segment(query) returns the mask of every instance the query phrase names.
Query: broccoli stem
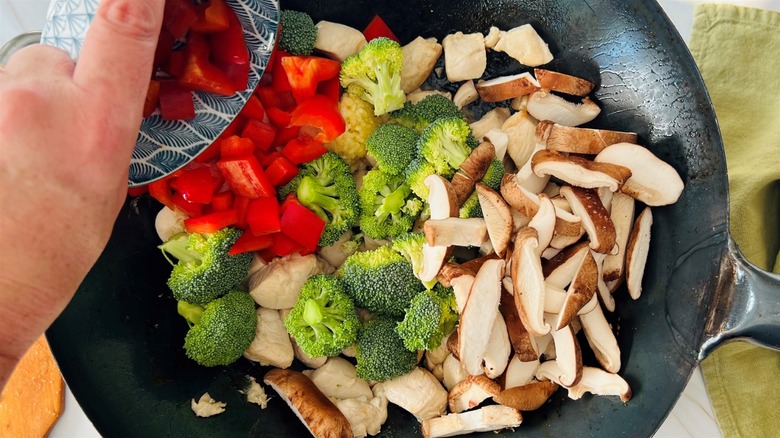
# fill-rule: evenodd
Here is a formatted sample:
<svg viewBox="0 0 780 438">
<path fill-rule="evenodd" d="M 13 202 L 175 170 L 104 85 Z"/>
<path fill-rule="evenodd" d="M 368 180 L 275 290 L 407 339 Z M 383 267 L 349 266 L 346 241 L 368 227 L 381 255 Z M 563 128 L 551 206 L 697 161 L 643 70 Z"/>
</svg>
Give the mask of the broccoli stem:
<svg viewBox="0 0 780 438">
<path fill-rule="evenodd" d="M 383 202 L 375 212 L 375 216 L 385 218 L 391 214 L 398 214 L 406 203 L 406 199 L 411 193 L 409 186 L 403 184 L 385 197 Z"/>
<path fill-rule="evenodd" d="M 163 244 L 157 247 L 162 250 L 164 255 L 169 254 L 173 256 L 182 262 L 187 263 L 195 261 L 199 262 L 201 261 L 200 254 L 197 253 L 188 249 L 189 243 L 189 235 L 186 233 L 179 233 L 171 238 Z"/>
<path fill-rule="evenodd" d="M 303 318 L 306 323 L 312 326 L 315 326 L 321 323 L 324 318 L 322 306 L 314 299 L 308 299 L 304 306 Z"/>
<path fill-rule="evenodd" d="M 444 152 L 451 167 L 456 169 L 468 158 L 469 152 L 466 151 L 464 147 L 455 142 L 451 137 L 442 138 L 442 144 Z"/>
<path fill-rule="evenodd" d="M 189 303 L 184 301 L 178 301 L 177 306 L 177 311 L 181 316 L 185 318 L 190 326 L 197 325 L 200 321 L 204 312 L 204 307 L 194 304 Z"/>
<path fill-rule="evenodd" d="M 337 332 L 340 324 L 344 321 L 344 317 L 340 313 L 332 311 L 327 305 L 327 300 L 322 293 L 319 297 L 308 299 L 304 305 L 302 319 L 315 331 L 315 337 L 320 337 L 323 327 L 332 332 Z"/>
<path fill-rule="evenodd" d="M 327 213 L 333 216 L 335 211 L 340 207 L 339 200 L 335 197 L 337 194 L 335 186 L 329 186 L 325 187 L 320 184 L 313 178 L 309 176 L 304 176 L 301 181 L 297 191 L 298 199 L 302 204 L 313 211 L 321 218 L 327 222 L 331 221 Z"/>
</svg>

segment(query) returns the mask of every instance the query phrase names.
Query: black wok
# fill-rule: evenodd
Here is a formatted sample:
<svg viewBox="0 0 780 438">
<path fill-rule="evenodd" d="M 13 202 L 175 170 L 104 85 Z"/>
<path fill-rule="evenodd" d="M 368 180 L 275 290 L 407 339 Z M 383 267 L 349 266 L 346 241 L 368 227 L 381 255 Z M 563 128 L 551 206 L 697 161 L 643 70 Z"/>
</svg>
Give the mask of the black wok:
<svg viewBox="0 0 780 438">
<path fill-rule="evenodd" d="M 541 410 L 527 414 L 518 432 L 530 436 L 649 436 L 656 430 L 676 402 L 694 367 L 721 342 L 746 337 L 766 346 L 780 347 L 780 278 L 755 269 L 742 258 L 728 233 L 728 191 L 725 158 L 714 112 L 701 78 L 681 38 L 655 2 L 643 0 L 525 1 L 434 0 L 377 2 L 364 0 L 319 1 L 284 1 L 284 8 L 308 10 L 313 16 L 362 28 L 378 12 L 405 43 L 418 35 L 442 37 L 451 31 L 486 32 L 492 24 L 504 29 L 530 22 L 544 36 L 556 57 L 550 68 L 592 79 L 600 85 L 594 93 L 604 110 L 593 126 L 638 132 L 641 143 L 677 169 L 687 185 L 677 205 L 654 209 L 653 239 L 641 300 L 631 301 L 624 291 L 617 293 L 617 336 L 622 352 L 622 375 L 632 385 L 634 396 L 626 406 L 614 398 L 588 396 L 577 402 L 568 400 L 562 389 Z M 164 283 L 170 268 L 157 250 L 153 219 L 159 205 L 146 197 L 126 203 L 105 252 L 69 306 L 48 332 L 51 345 L 71 389 L 96 427 L 105 436 L 305 436 L 306 430 L 278 397 L 263 412 L 236 391 L 244 387 L 246 373 L 261 379 L 266 369 L 242 360 L 229 368 L 202 368 L 185 358 L 181 346 L 186 328 Z M 421 429 L 413 417 L 392 406 L 389 419 L 383 428 L 383 436 L 417 436 Z M 188 401 L 206 391 L 227 404 L 227 413 L 208 419 L 195 418 Z M 509 64 L 498 58 L 486 74 L 494 77 L 509 72 Z"/>
</svg>

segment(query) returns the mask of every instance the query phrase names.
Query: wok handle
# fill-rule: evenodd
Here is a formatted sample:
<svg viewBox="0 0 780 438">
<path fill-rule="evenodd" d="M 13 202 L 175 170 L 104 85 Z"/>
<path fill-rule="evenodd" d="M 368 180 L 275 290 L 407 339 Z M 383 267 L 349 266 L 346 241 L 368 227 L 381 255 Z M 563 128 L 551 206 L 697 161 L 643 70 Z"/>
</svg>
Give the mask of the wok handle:
<svg viewBox="0 0 780 438">
<path fill-rule="evenodd" d="M 763 270 L 750 263 L 741 252 L 731 236 L 728 238 L 728 251 L 724 253 L 720 269 L 720 283 L 713 306 L 713 315 L 706 329 L 704 342 L 699 353 L 699 358 L 703 359 L 721 344 L 733 340 L 745 340 L 755 344 L 774 349 L 780 350 L 780 276 Z"/>
</svg>

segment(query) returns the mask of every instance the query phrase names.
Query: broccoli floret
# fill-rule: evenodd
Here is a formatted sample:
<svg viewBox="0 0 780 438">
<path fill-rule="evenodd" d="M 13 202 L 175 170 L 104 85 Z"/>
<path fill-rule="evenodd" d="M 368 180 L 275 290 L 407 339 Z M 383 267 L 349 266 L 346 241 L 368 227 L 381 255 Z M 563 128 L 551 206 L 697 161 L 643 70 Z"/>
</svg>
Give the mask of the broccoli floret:
<svg viewBox="0 0 780 438">
<path fill-rule="evenodd" d="M 459 317 L 453 292 L 444 288 L 438 288 L 422 292 L 413 299 L 410 306 L 406 311 L 404 319 L 398 324 L 396 329 L 406 348 L 411 351 L 424 350 L 431 350 L 439 347 L 443 338 L 452 331 Z"/>
<path fill-rule="evenodd" d="M 282 10 L 279 16 L 280 29 L 279 40 L 279 47 L 292 55 L 310 55 L 313 51 L 318 31 L 312 19 L 307 13 L 303 12 L 288 10 Z"/>
<path fill-rule="evenodd" d="M 358 223 L 359 214 L 359 201 L 354 179 L 346 162 L 336 153 L 329 151 L 322 156 L 302 166 L 298 176 L 280 189 L 278 194 L 282 200 L 288 193 L 296 192 L 299 202 L 311 210 L 327 222 L 319 243 L 320 247 L 329 246 L 338 240 L 342 234 Z"/>
<path fill-rule="evenodd" d="M 356 305 L 375 313 L 398 317 L 402 316 L 414 296 L 425 289 L 421 282 L 415 277 L 411 263 L 389 246 L 383 246 L 375 250 L 356 253 L 350 256 L 339 269 L 338 276 L 344 280 L 347 292 L 353 299 Z"/>
<path fill-rule="evenodd" d="M 229 250 L 243 232 L 234 228 L 225 228 L 213 233 L 179 233 L 158 247 L 166 254 L 170 254 L 179 260 L 174 266 L 167 283 L 176 300 L 197 304 L 205 304 L 226 293 L 246 277 L 253 257 L 251 253 L 228 255 Z"/>
<path fill-rule="evenodd" d="M 404 107 L 396 111 L 391 114 L 392 120 L 402 125 L 416 130 L 421 132 L 436 120 L 444 118 L 459 118 L 464 119 L 464 115 L 451 100 L 440 94 L 431 94 L 415 104 L 407 102 Z"/>
<path fill-rule="evenodd" d="M 472 136 L 468 125 L 462 118 L 444 118 L 434 122 L 423 131 L 418 142 L 418 155 L 433 165 L 437 174 L 448 177 L 452 175 L 469 155 L 472 149 L 469 140 Z"/>
<path fill-rule="evenodd" d="M 368 154 L 372 156 L 382 170 L 389 174 L 395 175 L 399 175 L 403 174 L 405 170 L 416 154 L 416 146 L 419 135 L 415 130 L 400 125 L 392 124 L 385 124 L 380 126 L 370 135 L 366 141 L 366 147 Z"/>
<path fill-rule="evenodd" d="M 178 301 L 178 313 L 188 321 L 190 328 L 185 337 L 184 346 L 187 356 L 203 366 L 229 365 L 237 360 L 249 346 L 254 339 L 257 321 L 254 301 L 248 293 L 241 291 L 232 291 L 222 297 L 212 301 L 204 306 Z"/>
<path fill-rule="evenodd" d="M 403 56 L 402 49 L 398 43 L 385 37 L 379 37 L 370 41 L 357 53 L 347 58 L 342 64 L 340 75 L 340 84 L 351 94 L 361 98 L 374 106 L 374 115 L 379 116 L 402 107 L 406 97 L 401 87 L 401 71 Z"/>
<path fill-rule="evenodd" d="M 491 162 L 481 182 L 492 189 L 497 191 L 500 190 L 501 181 L 502 181 L 505 171 L 504 167 L 502 162 L 495 157 Z"/>
<path fill-rule="evenodd" d="M 483 217 L 483 213 L 479 202 L 477 194 L 475 190 L 467 199 L 460 208 L 459 213 L 459 218 L 479 218 Z"/>
<path fill-rule="evenodd" d="M 366 236 L 375 239 L 381 239 L 396 236 L 409 231 L 413 226 L 416 219 L 422 208 L 422 202 L 412 194 L 402 175 L 391 175 L 380 169 L 374 169 L 365 175 L 359 192 L 361 209 L 360 228 Z"/>
<path fill-rule="evenodd" d="M 356 353 L 356 372 L 357 376 L 369 381 L 382 381 L 392 379 L 408 373 L 414 369 L 417 363 L 417 351 L 413 352 L 406 349 L 402 340 L 395 329 L 398 322 L 391 318 L 379 316 L 369 321 L 359 330 L 355 347 Z"/>
<path fill-rule="evenodd" d="M 391 248 L 400 254 L 411 263 L 414 272 L 418 272 L 422 269 L 423 259 L 422 252 L 423 244 L 426 243 L 426 238 L 424 233 L 419 232 L 415 233 L 407 233 L 394 238 L 392 242 Z"/>
<path fill-rule="evenodd" d="M 436 173 L 436 169 L 433 164 L 430 163 L 423 158 L 418 156 L 407 167 L 405 173 L 406 181 L 413 193 L 422 199 L 426 199 L 429 193 L 429 189 L 424 183 L 425 178 L 430 175 Z"/>
<path fill-rule="evenodd" d="M 302 288 L 301 292 L 295 305 L 284 321 L 285 326 L 303 352 L 312 357 L 331 356 L 339 354 L 341 350 L 353 344 L 356 339 L 359 322 L 354 304 L 346 293 L 343 281 L 337 278 L 327 275 L 316 275 L 309 278 Z"/>
</svg>

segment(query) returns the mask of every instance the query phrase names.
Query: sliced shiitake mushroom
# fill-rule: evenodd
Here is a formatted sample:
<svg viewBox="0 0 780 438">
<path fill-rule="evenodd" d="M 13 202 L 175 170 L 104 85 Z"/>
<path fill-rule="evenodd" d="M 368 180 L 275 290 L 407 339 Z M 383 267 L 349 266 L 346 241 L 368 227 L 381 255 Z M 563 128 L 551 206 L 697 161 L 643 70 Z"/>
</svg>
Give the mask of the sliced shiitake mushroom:
<svg viewBox="0 0 780 438">
<path fill-rule="evenodd" d="M 555 346 L 556 360 L 562 372 L 559 378 L 560 382 L 563 386 L 571 386 L 575 384 L 580 380 L 582 373 L 582 358 L 579 343 L 571 326 L 567 325 L 559 330 L 553 329 L 551 332 Z M 552 326 L 555 324 L 556 315 L 550 314 L 545 314 L 544 318 L 546 323 Z"/>
<path fill-rule="evenodd" d="M 531 160 L 533 172 L 538 176 L 553 176 L 573 186 L 584 188 L 608 187 L 612 191 L 616 191 L 631 177 L 631 171 L 625 167 L 608 163 L 599 163 L 576 156 L 566 156 L 559 152 L 545 149 L 535 153 Z"/>
<path fill-rule="evenodd" d="M 616 254 L 609 254 L 605 259 L 603 266 L 603 280 L 608 283 L 618 279 L 623 275 L 624 269 L 626 250 L 632 224 L 634 220 L 635 206 L 634 198 L 617 191 L 613 196 L 612 201 L 612 208 L 610 212 L 610 217 L 615 227 L 617 252 Z"/>
<path fill-rule="evenodd" d="M 540 407 L 556 392 L 559 387 L 556 383 L 549 381 L 541 381 L 539 382 L 532 382 L 522 386 L 515 387 L 502 391 L 497 395 L 493 397 L 493 400 L 502 405 L 511 407 L 521 411 L 533 411 Z"/>
<path fill-rule="evenodd" d="M 523 361 L 531 361 L 537 359 L 538 356 L 534 349 L 532 338 L 523 324 L 518 314 L 513 295 L 505 290 L 502 293 L 500 304 L 500 310 L 506 326 L 510 342 L 516 356 Z"/>
<path fill-rule="evenodd" d="M 598 361 L 605 370 L 611 373 L 617 373 L 621 366 L 620 350 L 616 338 L 609 325 L 595 296 L 590 300 L 596 303 L 592 311 L 580 315 L 579 319 L 585 332 L 586 338 Z"/>
<path fill-rule="evenodd" d="M 487 347 L 483 360 L 483 367 L 485 375 L 490 379 L 494 379 L 503 374 L 507 366 L 512 351 L 512 347 L 509 339 L 507 326 L 501 313 L 499 312 L 494 321 Z"/>
<path fill-rule="evenodd" d="M 436 220 L 427 220 L 424 225 L 424 230 L 428 244 L 431 246 L 462 246 L 460 247 L 474 246 L 478 247 L 488 239 L 488 232 L 484 218 L 465 218 L 451 217 L 446 219 Z"/>
<path fill-rule="evenodd" d="M 515 246 L 511 262 L 511 276 L 513 281 L 514 297 L 520 318 L 527 330 L 535 336 L 542 336 L 550 331 L 550 326 L 543 319 L 545 285 L 540 259 L 537 253 L 538 241 L 537 233 L 532 227 L 525 227 L 518 232 L 515 241 Z"/>
<path fill-rule="evenodd" d="M 548 196 L 542 193 L 538 195 L 539 203 L 539 209 L 527 225 L 537 230 L 538 242 L 537 252 L 539 256 L 549 246 L 554 234 L 556 219 L 556 210 L 552 202 Z"/>
<path fill-rule="evenodd" d="M 492 161 L 496 156 L 495 149 L 492 143 L 488 141 L 484 141 L 472 151 L 466 159 L 459 167 L 466 175 L 474 181 L 478 181 L 483 178 Z"/>
<path fill-rule="evenodd" d="M 590 240 L 590 246 L 594 251 L 605 254 L 610 252 L 614 248 L 616 237 L 616 233 L 615 228 L 606 209 L 595 191 L 571 186 L 565 186 L 561 188 L 561 193 L 569 202 L 574 213 L 582 219 L 582 225 L 586 231 Z"/>
<path fill-rule="evenodd" d="M 566 126 L 578 126 L 589 122 L 596 118 L 602 110 L 597 104 L 587 97 L 582 99 L 581 103 L 574 103 L 560 97 L 544 90 L 539 90 L 530 94 L 527 106 L 527 110 L 532 116 L 538 120 L 548 120 Z"/>
<path fill-rule="evenodd" d="M 596 156 L 595 162 L 615 164 L 630 169 L 632 175 L 621 188 L 622 192 L 627 194 L 649 206 L 659 206 L 672 204 L 679 198 L 684 188 L 684 183 L 675 169 L 667 163 L 657 157 L 645 147 L 629 143 L 618 143 L 607 147 Z"/>
<path fill-rule="evenodd" d="M 463 83 L 458 89 L 453 98 L 453 103 L 460 109 L 467 105 L 475 101 L 480 97 L 475 87 L 473 80 L 468 80 Z"/>
<path fill-rule="evenodd" d="M 448 394 L 448 402 L 449 412 L 458 413 L 474 408 L 487 399 L 498 395 L 501 390 L 500 385 L 484 375 L 477 376 L 469 375 L 462 381 L 453 387 Z"/>
<path fill-rule="evenodd" d="M 625 403 L 629 401 L 632 395 L 632 390 L 626 381 L 617 374 L 607 372 L 598 368 L 592 367 L 584 367 L 580 381 L 578 384 L 568 388 L 568 394 L 571 399 L 576 400 L 580 398 L 587 392 L 597 395 L 614 396 L 619 396 L 622 402 Z"/>
<path fill-rule="evenodd" d="M 543 266 L 543 273 L 545 277 L 545 284 L 556 287 L 564 290 L 571 282 L 575 276 L 582 259 L 589 250 L 589 242 L 581 242 L 565 249 L 555 256 L 547 261 Z"/>
<path fill-rule="evenodd" d="M 598 280 L 597 289 L 598 295 L 606 310 L 613 313 L 615 309 L 615 301 L 609 288 L 603 278 L 603 263 L 606 257 L 606 254 L 597 253 L 591 250 L 591 252 L 597 265 L 598 271 Z"/>
<path fill-rule="evenodd" d="M 651 227 L 653 222 L 652 213 L 650 207 L 646 207 L 637 218 L 630 235 L 627 246 L 626 259 L 626 280 L 630 296 L 634 299 L 639 299 L 642 289 L 642 280 L 649 251 Z"/>
<path fill-rule="evenodd" d="M 476 190 L 491 243 L 495 252 L 499 257 L 503 257 L 512 236 L 513 228 L 513 219 L 509 207 L 502 197 L 498 193 L 481 183 L 477 183 Z"/>
<path fill-rule="evenodd" d="M 524 216 L 528 218 L 534 217 L 538 211 L 539 207 L 539 199 L 537 195 L 527 190 L 523 187 L 517 184 L 516 175 L 512 174 L 505 174 L 502 179 L 500 191 L 507 204 Z"/>
<path fill-rule="evenodd" d="M 546 143 L 547 148 L 561 152 L 593 155 L 597 154 L 610 145 L 623 142 L 634 143 L 638 137 L 636 133 L 576 127 L 572 127 L 555 124 L 551 130 Z"/>
<path fill-rule="evenodd" d="M 558 315 L 555 329 L 560 330 L 571 322 L 585 305 L 595 296 L 598 284 L 598 268 L 590 250 L 585 255 L 580 264 L 574 278 L 566 292 L 566 297 Z"/>
<path fill-rule="evenodd" d="M 595 88 L 593 83 L 584 79 L 558 72 L 538 68 L 534 70 L 534 74 L 541 88 L 567 94 L 578 96 L 586 96 Z"/>
<path fill-rule="evenodd" d="M 504 374 L 500 379 L 503 390 L 511 388 L 525 385 L 533 381 L 536 371 L 540 364 L 539 360 L 536 356 L 532 359 L 527 361 L 522 361 L 516 353 L 510 361 Z"/>
<path fill-rule="evenodd" d="M 501 295 L 501 280 L 504 275 L 505 263 L 502 259 L 487 260 L 482 266 L 476 276 L 467 302 L 461 314 L 458 332 L 459 358 L 467 372 L 471 375 L 479 375 L 483 373 L 482 363 L 490 338 L 492 327 L 496 317 Z"/>
<path fill-rule="evenodd" d="M 422 422 L 422 433 L 424 438 L 432 438 L 447 437 L 472 433 L 492 431 L 519 426 L 522 422 L 522 416 L 520 412 L 510 407 L 499 405 L 489 405 L 478 409 L 461 413 L 454 413 L 439 417 L 429 419 Z"/>
<path fill-rule="evenodd" d="M 449 181 L 439 175 L 433 174 L 425 178 L 424 183 L 429 190 L 427 200 L 430 207 L 430 218 L 435 220 L 458 216 L 459 209 L 459 205 L 457 201 L 457 197 Z"/>
<path fill-rule="evenodd" d="M 539 83 L 528 71 L 520 74 L 499 77 L 484 81 L 477 81 L 476 88 L 481 100 L 485 102 L 496 102 L 510 99 L 520 96 L 529 94 L 539 88 Z"/>
</svg>

